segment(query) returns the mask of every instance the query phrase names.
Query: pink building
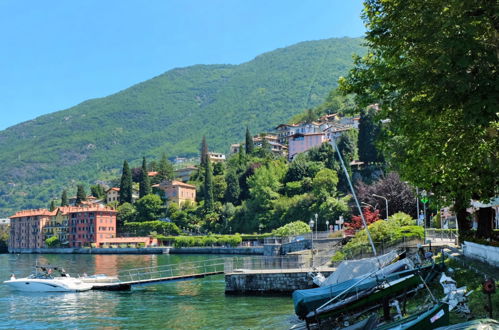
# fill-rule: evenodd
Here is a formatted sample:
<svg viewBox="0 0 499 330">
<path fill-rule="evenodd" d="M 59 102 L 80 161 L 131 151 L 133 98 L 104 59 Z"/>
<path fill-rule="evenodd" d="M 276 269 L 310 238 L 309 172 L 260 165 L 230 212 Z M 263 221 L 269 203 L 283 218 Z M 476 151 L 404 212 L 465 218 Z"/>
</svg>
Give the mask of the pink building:
<svg viewBox="0 0 499 330">
<path fill-rule="evenodd" d="M 33 210 L 26 210 L 20 211 L 10 217 L 10 229 L 9 248 L 40 248 L 44 247 L 44 241 L 43 228 L 49 223 L 52 216 L 55 215 L 55 212 L 51 212 L 45 209 L 37 209 Z"/>
<path fill-rule="evenodd" d="M 327 141 L 326 134 L 322 133 L 310 133 L 304 134 L 298 133 L 289 137 L 288 146 L 289 153 L 288 156 L 290 161 L 298 154 L 306 151 L 314 147 L 320 146 L 323 142 Z"/>
</svg>

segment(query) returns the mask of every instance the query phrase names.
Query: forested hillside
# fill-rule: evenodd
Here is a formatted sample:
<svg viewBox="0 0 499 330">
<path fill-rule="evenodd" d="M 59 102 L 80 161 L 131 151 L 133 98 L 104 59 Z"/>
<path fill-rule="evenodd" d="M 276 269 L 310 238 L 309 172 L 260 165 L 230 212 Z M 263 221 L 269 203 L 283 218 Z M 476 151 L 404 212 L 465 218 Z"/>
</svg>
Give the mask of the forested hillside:
<svg viewBox="0 0 499 330">
<path fill-rule="evenodd" d="M 323 102 L 328 93 L 335 87 L 338 77 L 345 74 L 352 65 L 352 53 L 363 54 L 362 39 L 344 38 L 305 42 L 263 54 L 249 62 L 238 65 L 199 65 L 171 70 L 161 75 L 104 98 L 88 100 L 72 108 L 47 115 L 17 125 L 0 132 L 0 216 L 9 216 L 13 211 L 23 208 L 46 207 L 50 199 L 59 197 L 64 187 L 73 195 L 77 183 L 88 185 L 119 170 L 125 158 L 137 166 L 142 156 L 157 158 L 164 152 L 169 156 L 187 156 L 197 154 L 202 136 L 206 135 L 210 150 L 227 152 L 230 145 L 243 139 L 246 126 L 253 132 L 268 131 L 280 123 L 289 121 L 291 117 Z"/>
</svg>

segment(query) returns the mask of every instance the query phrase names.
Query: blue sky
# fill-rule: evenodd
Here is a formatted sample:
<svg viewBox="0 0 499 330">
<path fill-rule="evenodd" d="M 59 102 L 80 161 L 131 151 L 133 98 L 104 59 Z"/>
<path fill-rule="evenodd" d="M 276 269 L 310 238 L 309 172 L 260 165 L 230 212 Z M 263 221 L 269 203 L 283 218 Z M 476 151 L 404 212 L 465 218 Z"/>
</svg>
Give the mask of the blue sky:
<svg viewBox="0 0 499 330">
<path fill-rule="evenodd" d="M 362 9 L 362 0 L 145 0 L 73 0 L 69 1 L 35 0 L 0 0 L 0 130 L 47 113 L 66 109 L 88 99 L 107 96 L 176 67 L 182 67 L 197 64 L 237 64 L 248 61 L 262 53 L 303 41 L 346 36 L 355 37 L 362 36 L 365 30 L 359 15 Z"/>
</svg>

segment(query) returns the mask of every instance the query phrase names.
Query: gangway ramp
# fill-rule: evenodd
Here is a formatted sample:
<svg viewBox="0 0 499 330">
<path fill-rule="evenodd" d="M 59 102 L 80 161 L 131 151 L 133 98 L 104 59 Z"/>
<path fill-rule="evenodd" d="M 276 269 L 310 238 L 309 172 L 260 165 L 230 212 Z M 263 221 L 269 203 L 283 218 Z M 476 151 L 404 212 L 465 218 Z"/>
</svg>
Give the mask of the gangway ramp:
<svg viewBox="0 0 499 330">
<path fill-rule="evenodd" d="M 124 270 L 118 273 L 118 280 L 110 283 L 94 283 L 93 290 L 107 290 L 111 291 L 130 290 L 132 287 L 158 284 L 167 282 L 186 281 L 216 275 L 223 274 L 226 267 L 232 269 L 233 258 L 215 258 L 200 261 L 184 262 L 180 264 L 173 264 L 147 267 Z"/>
</svg>

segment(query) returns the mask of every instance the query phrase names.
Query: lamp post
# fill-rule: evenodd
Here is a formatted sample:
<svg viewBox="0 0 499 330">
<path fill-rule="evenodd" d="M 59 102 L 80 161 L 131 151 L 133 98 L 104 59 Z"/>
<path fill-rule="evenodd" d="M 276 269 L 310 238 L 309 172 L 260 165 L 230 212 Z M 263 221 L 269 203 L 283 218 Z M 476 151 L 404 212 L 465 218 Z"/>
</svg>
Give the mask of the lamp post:
<svg viewBox="0 0 499 330">
<path fill-rule="evenodd" d="M 315 213 L 315 230 L 316 238 L 315 236 L 316 240 L 318 238 L 317 234 L 318 220 L 318 215 L 319 214 Z"/>
<path fill-rule="evenodd" d="M 385 200 L 386 204 L 386 220 L 388 220 L 389 211 L 388 208 L 388 200 L 387 198 L 376 194 L 372 194 L 372 196 L 382 198 Z"/>
<path fill-rule="evenodd" d="M 314 234 L 313 236 L 314 221 L 312 219 L 309 221 L 309 225 L 312 231 L 311 236 L 311 243 L 312 257 L 313 255 L 313 238 Z"/>
<path fill-rule="evenodd" d="M 374 211 L 375 209 L 375 207 L 370 204 L 363 202 L 360 203 L 367 206 L 370 206 Z"/>
</svg>

